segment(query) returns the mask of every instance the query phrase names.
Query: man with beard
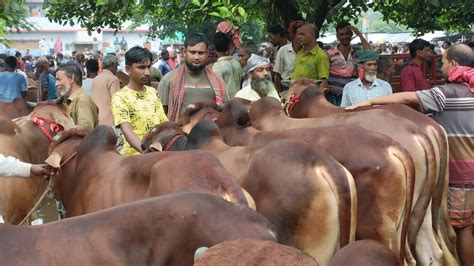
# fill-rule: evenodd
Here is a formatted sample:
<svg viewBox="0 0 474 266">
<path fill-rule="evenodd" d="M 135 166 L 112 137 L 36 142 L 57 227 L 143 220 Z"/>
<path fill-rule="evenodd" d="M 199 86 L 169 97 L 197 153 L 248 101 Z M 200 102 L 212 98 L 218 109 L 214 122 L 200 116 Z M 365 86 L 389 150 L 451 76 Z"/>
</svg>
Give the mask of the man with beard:
<svg viewBox="0 0 474 266">
<path fill-rule="evenodd" d="M 141 138 L 154 126 L 168 120 L 164 111 L 163 107 L 155 89 L 146 85 L 150 79 L 150 70 L 153 58 L 152 53 L 144 47 L 134 46 L 125 53 L 125 66 L 129 79 L 129 83 L 124 87 L 113 94 L 111 103 L 115 126 L 120 128 L 125 138 L 124 149 L 124 155 L 129 156 L 142 153 L 141 144 Z"/>
<path fill-rule="evenodd" d="M 203 33 L 193 33 L 186 37 L 184 44 L 184 64 L 164 76 L 158 87 L 159 92 L 164 109 L 167 114 L 170 121 L 177 122 L 180 116 L 186 109 L 189 104 L 206 101 L 214 101 L 217 103 L 222 103 L 230 98 L 225 86 L 225 82 L 219 76 L 206 66 L 208 59 L 208 48 L 209 42 Z"/>
<path fill-rule="evenodd" d="M 473 147 L 474 137 L 474 54 L 469 46 L 462 44 L 456 44 L 447 49 L 442 58 L 442 71 L 448 83 L 444 85 L 438 85 L 428 90 L 420 90 L 396 93 L 392 95 L 370 99 L 345 109 L 349 110 L 366 106 L 389 104 L 405 104 L 420 108 L 422 112 L 432 114 L 432 118 L 436 121 L 446 130 L 449 147 L 449 185 L 447 190 L 448 196 L 448 210 L 450 221 L 457 235 L 457 249 L 462 265 L 474 265 L 474 151 Z"/>
<path fill-rule="evenodd" d="M 235 96 L 235 98 L 240 98 L 248 100 L 252 102 L 256 101 L 263 97 L 269 96 L 278 99 L 280 102 L 280 98 L 276 90 L 274 85 L 271 80 L 271 76 L 269 66 L 269 60 L 266 58 L 253 54 L 252 54 L 248 61 L 248 65 L 247 75 L 249 76 L 250 82 L 238 92 Z"/>
<path fill-rule="evenodd" d="M 353 105 L 362 102 L 371 98 L 392 94 L 392 90 L 391 85 L 387 82 L 377 78 L 378 54 L 374 51 L 370 49 L 363 49 L 365 50 L 360 50 L 355 53 L 358 62 L 358 66 L 362 71 L 364 75 L 360 78 L 346 84 L 343 89 L 341 105 L 342 107 Z"/>
<path fill-rule="evenodd" d="M 340 105 L 344 85 L 357 78 L 356 67 L 355 69 L 356 63 L 353 56 L 354 50 L 350 44 L 354 34 L 360 38 L 364 50 L 365 49 L 371 49 L 370 45 L 359 30 L 347 22 L 342 22 L 336 25 L 336 36 L 339 42 L 337 46 L 328 50 L 328 54 L 330 63 L 330 71 L 328 83 L 329 85 L 329 89 L 326 95 L 327 100 L 335 105 Z"/>
<path fill-rule="evenodd" d="M 75 124 L 83 127 L 90 132 L 98 125 L 98 109 L 91 98 L 82 89 L 82 76 L 81 71 L 76 64 L 62 65 L 56 73 L 56 86 L 58 95 L 63 98 L 63 102 L 67 107 L 69 113 Z"/>
</svg>

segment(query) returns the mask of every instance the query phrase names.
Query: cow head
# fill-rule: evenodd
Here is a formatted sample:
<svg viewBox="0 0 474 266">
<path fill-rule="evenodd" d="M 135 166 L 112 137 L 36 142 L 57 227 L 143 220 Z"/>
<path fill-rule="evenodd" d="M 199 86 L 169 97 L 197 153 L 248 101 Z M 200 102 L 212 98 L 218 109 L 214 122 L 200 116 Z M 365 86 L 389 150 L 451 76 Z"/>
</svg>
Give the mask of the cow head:
<svg viewBox="0 0 474 266">
<path fill-rule="evenodd" d="M 146 153 L 157 151 L 170 150 L 165 148 L 173 138 L 186 137 L 187 135 L 177 123 L 169 122 L 165 122 L 155 126 L 147 132 L 144 136 L 142 140 L 142 150 Z"/>
<path fill-rule="evenodd" d="M 285 105 L 289 103 L 292 96 L 299 96 L 306 88 L 311 87 L 319 88 L 320 86 L 321 81 L 317 81 L 312 79 L 306 78 L 301 78 L 296 80 L 291 83 L 287 92 L 284 99 L 281 100 L 285 103 Z M 323 95 L 327 89 L 323 91 Z"/>
<path fill-rule="evenodd" d="M 232 127 L 243 128 L 250 126 L 250 119 L 249 115 L 248 110 L 242 102 L 238 101 L 229 101 L 224 107 L 223 111 L 221 113 L 216 122 L 220 128 Z"/>
<path fill-rule="evenodd" d="M 19 126 L 31 120 L 33 116 L 37 116 L 48 119 L 54 122 L 63 127 L 64 131 L 75 127 L 75 125 L 68 112 L 66 106 L 54 103 L 48 102 L 38 103 L 37 107 L 27 116 L 19 118 L 14 120 Z"/>
<path fill-rule="evenodd" d="M 191 104 L 186 107 L 186 111 L 182 114 L 180 116 L 178 123 L 181 125 L 184 132 L 189 133 L 192 127 L 198 122 L 202 120 L 210 120 L 215 121 L 219 115 L 223 107 L 222 105 L 219 105 L 214 102 L 208 101 L 210 102 L 200 102 Z"/>
</svg>

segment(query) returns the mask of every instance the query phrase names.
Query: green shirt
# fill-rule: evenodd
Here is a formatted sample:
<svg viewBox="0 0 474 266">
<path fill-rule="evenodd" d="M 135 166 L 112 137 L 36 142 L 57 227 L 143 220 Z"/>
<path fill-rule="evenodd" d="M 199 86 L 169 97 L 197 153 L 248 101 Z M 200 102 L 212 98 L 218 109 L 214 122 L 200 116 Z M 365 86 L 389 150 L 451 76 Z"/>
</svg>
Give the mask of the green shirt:
<svg viewBox="0 0 474 266">
<path fill-rule="evenodd" d="M 306 55 L 304 49 L 302 49 L 297 53 L 295 67 L 292 76 L 292 81 L 302 77 L 308 78 L 316 80 L 325 78 L 326 80 L 329 76 L 329 72 L 330 66 L 329 59 L 326 53 L 317 45 Z"/>
</svg>

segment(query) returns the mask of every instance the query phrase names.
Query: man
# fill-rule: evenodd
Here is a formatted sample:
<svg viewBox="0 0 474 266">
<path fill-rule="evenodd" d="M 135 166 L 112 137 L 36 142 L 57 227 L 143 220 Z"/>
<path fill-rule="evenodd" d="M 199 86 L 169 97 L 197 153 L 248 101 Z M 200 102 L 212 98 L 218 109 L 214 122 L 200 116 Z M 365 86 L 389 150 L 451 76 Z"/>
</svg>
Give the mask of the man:
<svg viewBox="0 0 474 266">
<path fill-rule="evenodd" d="M 46 176 L 55 174 L 55 170 L 50 168 L 47 164 L 32 164 L 23 162 L 15 158 L 10 156 L 6 156 L 6 157 L 2 154 L 0 154 L 0 176 L 5 177 L 19 177 L 28 178 L 35 175 Z"/>
<path fill-rule="evenodd" d="M 243 71 L 241 66 L 239 62 L 232 58 L 229 52 L 230 40 L 227 35 L 221 32 L 217 32 L 214 37 L 214 44 L 218 57 L 217 62 L 212 65 L 212 70 L 224 80 L 227 89 L 231 99 L 240 89 L 240 80 L 243 75 Z"/>
<path fill-rule="evenodd" d="M 125 57 L 126 70 L 129 77 L 129 84 L 112 95 L 112 110 L 115 126 L 120 128 L 125 138 L 124 151 L 124 155 L 129 156 L 142 153 L 141 144 L 141 138 L 154 126 L 168 120 L 164 111 L 162 105 L 155 89 L 144 85 L 150 80 L 150 69 L 153 59 L 152 53 L 146 49 L 136 45 L 126 52 Z"/>
<path fill-rule="evenodd" d="M 276 55 L 275 62 L 273 69 L 275 76 L 275 85 L 278 92 L 280 92 L 288 90 L 289 85 L 291 82 L 291 76 L 293 72 L 296 59 L 296 53 L 298 53 L 301 47 L 300 46 L 295 38 L 292 42 L 287 43 L 287 44 L 282 46 L 278 51 Z"/>
<path fill-rule="evenodd" d="M 116 56 L 112 54 L 108 54 L 103 59 L 103 72 L 93 79 L 92 86 L 92 98 L 99 110 L 98 121 L 99 125 L 105 125 L 114 126 L 114 118 L 112 113 L 111 104 L 111 99 L 113 94 L 120 89 L 120 84 L 119 79 L 115 76 L 117 72 L 118 60 Z"/>
<path fill-rule="evenodd" d="M 26 73 L 30 73 L 34 72 L 33 61 L 32 55 L 30 54 L 29 54 L 25 56 L 25 71 Z"/>
<path fill-rule="evenodd" d="M 41 55 L 44 56 L 48 55 L 48 45 L 46 39 L 45 35 L 44 37 L 43 35 L 42 38 L 39 42 L 39 48 L 41 51 Z"/>
<path fill-rule="evenodd" d="M 25 70 L 25 64 L 21 56 L 22 55 L 21 52 L 17 51 L 16 50 L 15 56 L 17 59 L 17 69 L 18 69 L 24 72 Z"/>
<path fill-rule="evenodd" d="M 5 58 L 5 71 L 0 73 L 0 101 L 5 102 L 13 102 L 14 99 L 20 97 L 25 98 L 27 91 L 27 84 L 25 78 L 20 74 L 16 72 L 17 60 L 15 56 L 9 56 Z"/>
<path fill-rule="evenodd" d="M 456 44 L 447 49 L 442 58 L 442 72 L 448 78 L 449 84 L 434 87 L 428 90 L 414 91 L 398 93 L 388 96 L 368 100 L 345 109 L 352 109 L 363 106 L 398 103 L 421 107 L 422 112 L 433 113 L 432 118 L 442 125 L 448 134 L 449 154 L 449 172 L 448 207 L 451 223 L 455 230 L 457 237 L 457 248 L 462 265 L 474 265 L 474 181 L 474 71 L 473 67 L 474 61 L 474 54 L 469 46 L 462 44 Z"/>
<path fill-rule="evenodd" d="M 238 25 L 233 25 L 230 23 L 226 21 L 221 21 L 217 26 L 216 33 L 221 32 L 227 35 L 231 41 L 229 47 L 229 54 L 233 56 L 233 58 L 237 60 L 237 54 L 239 49 L 242 42 L 240 36 L 240 30 Z"/>
<path fill-rule="evenodd" d="M 356 65 L 353 55 L 354 50 L 350 44 L 354 33 L 359 37 L 362 43 L 363 49 L 371 49 L 370 45 L 359 30 L 347 22 L 342 22 L 336 25 L 336 36 L 339 42 L 337 46 L 328 50 L 328 54 L 330 63 L 330 71 L 328 83 L 329 85 L 329 89 L 326 95 L 327 100 L 335 105 L 340 105 L 344 86 L 351 81 L 357 78 L 357 74 L 355 69 Z"/>
<path fill-rule="evenodd" d="M 378 79 L 386 81 L 386 82 L 391 83 L 391 79 L 395 73 L 396 72 L 395 65 L 395 64 L 391 58 L 387 56 L 384 56 L 379 58 L 378 62 L 377 71 L 377 77 Z"/>
<path fill-rule="evenodd" d="M 85 94 L 81 88 L 83 79 L 79 68 L 76 64 L 62 65 L 56 73 L 56 82 L 58 94 L 63 98 L 63 104 L 67 106 L 69 113 L 75 124 L 84 128 L 90 132 L 97 126 L 98 120 L 98 111 L 97 107 L 89 96 Z"/>
<path fill-rule="evenodd" d="M 39 80 L 40 88 L 38 91 L 38 101 L 44 101 L 57 98 L 56 85 L 56 80 L 53 75 L 49 71 L 49 62 L 46 57 L 42 57 L 38 59 L 36 66 L 37 74 L 39 74 Z"/>
<path fill-rule="evenodd" d="M 425 62 L 431 59 L 432 55 L 432 51 L 430 47 L 430 43 L 422 39 L 416 39 L 410 43 L 409 47 L 410 55 L 412 59 L 400 72 L 400 91 L 412 91 L 429 89 L 431 86 L 426 77 L 424 68 Z"/>
<path fill-rule="evenodd" d="M 269 96 L 278 99 L 280 102 L 280 98 L 271 80 L 269 61 L 268 59 L 254 54 L 253 53 L 248 61 L 248 69 L 247 73 L 249 77 L 250 81 L 247 86 L 243 87 L 235 96 L 235 98 L 240 98 L 248 100 L 252 102 L 256 101 L 263 97 Z"/>
<path fill-rule="evenodd" d="M 90 59 L 85 62 L 87 73 L 87 78 L 83 80 L 83 83 L 82 88 L 87 95 L 92 97 L 92 85 L 93 79 L 97 77 L 99 70 L 99 64 L 98 60 L 94 59 Z"/>
<path fill-rule="evenodd" d="M 120 45 L 120 41 L 117 36 L 116 38 L 115 36 L 115 39 L 113 43 L 114 47 L 116 52 L 120 51 L 121 46 Z"/>
<path fill-rule="evenodd" d="M 171 68 L 168 62 L 168 61 L 170 57 L 168 50 L 164 49 L 163 50 L 161 53 L 161 59 L 158 68 L 163 76 L 164 75 L 165 75 L 171 71 Z"/>
<path fill-rule="evenodd" d="M 285 29 L 280 25 L 273 25 L 268 28 L 268 38 L 269 40 L 277 49 L 278 50 L 283 46 L 289 43 L 288 39 L 286 37 L 287 34 Z"/>
<path fill-rule="evenodd" d="M 58 67 L 62 66 L 63 65 L 68 64 L 71 62 L 67 59 L 65 59 L 63 54 L 62 53 L 58 53 L 56 56 L 56 62 Z"/>
<path fill-rule="evenodd" d="M 175 69 L 176 69 L 176 57 L 175 50 L 172 48 L 168 47 L 169 49 L 168 51 L 169 53 L 167 61 L 168 65 L 169 66 L 171 71 Z"/>
<path fill-rule="evenodd" d="M 238 56 L 239 62 L 244 71 L 245 72 L 246 72 L 246 68 L 247 62 L 251 55 L 252 54 L 256 54 L 258 53 L 256 45 L 253 43 L 244 43 L 238 50 Z"/>
<path fill-rule="evenodd" d="M 297 53 L 295 67 L 292 76 L 292 80 L 295 80 L 299 78 L 304 77 L 322 81 L 321 86 L 323 88 L 327 88 L 328 84 L 329 70 L 329 60 L 327 54 L 317 45 L 318 30 L 314 24 L 306 23 L 297 29 L 297 37 L 298 42 L 303 48 Z"/>
<path fill-rule="evenodd" d="M 193 103 L 205 101 L 214 101 L 217 103 L 222 103 L 230 98 L 225 86 L 224 81 L 215 73 L 206 67 L 208 56 L 208 50 L 209 42 L 203 33 L 193 33 L 186 37 L 184 44 L 184 57 L 185 63 L 175 70 L 164 76 L 158 87 L 163 105 L 170 121 L 177 122 L 181 113 L 183 113 L 188 105 Z"/>
<path fill-rule="evenodd" d="M 83 53 L 81 52 L 77 52 L 74 57 L 77 65 L 79 68 L 81 72 L 82 76 L 83 77 L 85 78 L 86 77 L 84 67 L 85 57 Z"/>
<path fill-rule="evenodd" d="M 126 41 L 124 36 L 122 36 L 122 40 L 120 42 L 121 49 L 124 51 L 127 51 L 128 47 L 128 45 L 127 41 Z"/>
<path fill-rule="evenodd" d="M 344 86 L 343 91 L 341 105 L 342 107 L 353 105 L 364 101 L 371 98 L 392 94 L 392 90 L 391 85 L 387 82 L 377 78 L 377 69 L 378 63 L 377 63 L 379 56 L 376 52 L 371 49 L 367 49 L 363 50 L 358 50 L 355 54 L 357 58 L 359 69 L 362 69 L 362 77 L 348 83 Z"/>
<path fill-rule="evenodd" d="M 62 53 L 63 45 L 63 44 L 59 37 L 58 36 L 54 44 L 54 54 L 57 55 L 57 54 Z"/>
</svg>

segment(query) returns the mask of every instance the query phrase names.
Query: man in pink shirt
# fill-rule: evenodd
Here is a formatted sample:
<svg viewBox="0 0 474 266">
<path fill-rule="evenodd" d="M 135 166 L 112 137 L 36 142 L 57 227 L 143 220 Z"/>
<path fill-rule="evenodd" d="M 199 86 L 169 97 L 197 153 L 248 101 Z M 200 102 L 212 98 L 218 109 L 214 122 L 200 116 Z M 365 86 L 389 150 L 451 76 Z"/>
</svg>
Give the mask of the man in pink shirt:
<svg viewBox="0 0 474 266">
<path fill-rule="evenodd" d="M 58 53 L 62 53 L 63 45 L 62 41 L 61 41 L 58 36 L 54 44 L 54 54 L 57 55 Z"/>
<path fill-rule="evenodd" d="M 409 64 L 404 67 L 403 68 L 400 73 L 400 91 L 410 91 L 425 90 L 431 88 L 431 86 L 427 79 L 425 74 L 424 65 L 427 60 L 431 59 L 432 53 L 429 42 L 422 39 L 416 39 L 409 44 L 410 55 L 412 59 Z"/>
</svg>

